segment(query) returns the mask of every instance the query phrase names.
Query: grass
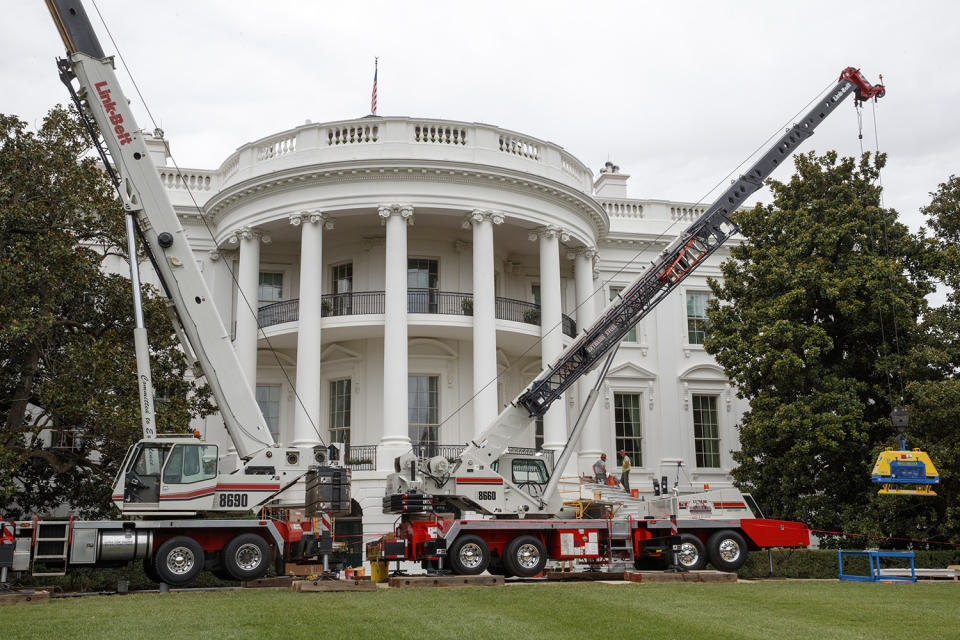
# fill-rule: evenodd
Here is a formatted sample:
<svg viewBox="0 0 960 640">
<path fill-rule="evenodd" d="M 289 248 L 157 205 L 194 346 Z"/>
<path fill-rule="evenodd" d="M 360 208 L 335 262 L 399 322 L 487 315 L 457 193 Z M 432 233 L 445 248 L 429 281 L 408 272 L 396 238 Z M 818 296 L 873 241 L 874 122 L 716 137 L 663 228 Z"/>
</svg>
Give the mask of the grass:
<svg viewBox="0 0 960 640">
<path fill-rule="evenodd" d="M 121 638 L 260 639 L 346 639 L 467 638 L 472 639 L 547 638 L 553 640 L 609 637 L 666 640 L 673 638 L 843 640 L 847 639 L 960 638 L 960 587 L 950 583 L 880 584 L 823 582 L 743 582 L 734 584 L 522 584 L 499 588 L 413 589 L 381 590 L 375 593 L 299 593 L 271 590 L 104 596 L 54 600 L 49 604 L 0 606 L 0 625 L 4 638 Z"/>
</svg>

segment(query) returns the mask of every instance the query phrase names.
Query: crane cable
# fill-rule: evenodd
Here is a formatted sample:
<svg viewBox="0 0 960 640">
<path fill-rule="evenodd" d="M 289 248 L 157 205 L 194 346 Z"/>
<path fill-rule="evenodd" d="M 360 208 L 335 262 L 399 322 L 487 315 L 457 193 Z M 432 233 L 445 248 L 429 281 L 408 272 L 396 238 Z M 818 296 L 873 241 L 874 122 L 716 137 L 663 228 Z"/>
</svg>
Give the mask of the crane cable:
<svg viewBox="0 0 960 640">
<path fill-rule="evenodd" d="M 225 259 L 224 264 L 238 293 L 239 299 L 243 301 L 245 309 L 253 316 L 258 332 L 267 345 L 268 349 L 274 357 L 286 381 L 322 445 L 326 444 L 324 439 L 318 427 L 299 394 L 276 350 L 260 324 L 257 312 L 240 286 L 234 270 Z M 163 138 L 162 129 L 159 128 L 139 87 L 95 0 L 91 0 L 101 22 L 148 116 L 154 127 L 154 131 L 160 133 L 158 137 Z M 167 151 L 178 177 L 183 185 L 215 247 L 219 246 L 205 214 L 197 201 L 172 153 L 167 146 Z M 268 443 L 246 429 L 243 425 L 238 423 L 238 426 L 243 433 L 261 445 L 268 447 Z"/>
</svg>

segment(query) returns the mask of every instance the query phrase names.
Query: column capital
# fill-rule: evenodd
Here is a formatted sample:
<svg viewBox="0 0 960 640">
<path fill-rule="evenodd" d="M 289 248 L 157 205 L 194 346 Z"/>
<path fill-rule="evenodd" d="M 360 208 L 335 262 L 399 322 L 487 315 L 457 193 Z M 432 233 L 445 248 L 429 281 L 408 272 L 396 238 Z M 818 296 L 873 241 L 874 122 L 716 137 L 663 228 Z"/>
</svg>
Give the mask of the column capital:
<svg viewBox="0 0 960 640">
<path fill-rule="evenodd" d="M 594 261 L 597 259 L 598 253 L 596 247 L 579 247 L 577 248 L 568 249 L 566 256 L 568 260 L 574 260 L 578 257 L 584 257 Z"/>
<path fill-rule="evenodd" d="M 465 229 L 470 229 L 472 225 L 488 220 L 495 225 L 499 225 L 504 222 L 505 216 L 500 212 L 484 209 L 474 209 L 464 220 L 461 227 Z"/>
<path fill-rule="evenodd" d="M 395 215 L 400 217 L 404 220 L 411 226 L 414 224 L 414 207 L 410 205 L 394 204 L 388 205 L 380 205 L 378 208 L 378 215 L 381 219 L 381 225 L 386 224 L 386 220 Z"/>
<path fill-rule="evenodd" d="M 528 239 L 530 242 L 534 242 L 543 237 L 550 239 L 558 237 L 561 242 L 568 242 L 571 236 L 567 230 L 555 225 L 548 225 L 533 229 L 528 232 Z"/>
<path fill-rule="evenodd" d="M 307 210 L 289 215 L 289 223 L 293 226 L 299 226 L 306 223 L 313 224 L 322 224 L 324 230 L 332 230 L 334 227 L 334 221 L 329 215 L 318 210 Z"/>
<path fill-rule="evenodd" d="M 211 262 L 216 262 L 220 260 L 223 255 L 219 249 L 214 249 L 209 251 L 209 258 Z"/>
<path fill-rule="evenodd" d="M 242 227 L 229 235 L 228 242 L 231 244 L 240 244 L 240 240 L 258 240 L 268 245 L 273 239 L 270 235 L 249 227 Z"/>
</svg>

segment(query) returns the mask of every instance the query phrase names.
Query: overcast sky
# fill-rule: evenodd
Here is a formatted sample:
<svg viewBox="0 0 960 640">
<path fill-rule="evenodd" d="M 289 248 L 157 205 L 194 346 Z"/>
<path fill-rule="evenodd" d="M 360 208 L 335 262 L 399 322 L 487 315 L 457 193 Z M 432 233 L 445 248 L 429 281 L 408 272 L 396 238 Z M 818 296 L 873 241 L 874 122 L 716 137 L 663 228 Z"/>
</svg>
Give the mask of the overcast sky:
<svg viewBox="0 0 960 640">
<path fill-rule="evenodd" d="M 632 175 L 629 186 L 631 197 L 697 201 L 773 132 L 836 79 L 844 66 L 858 66 L 873 83 L 881 72 L 889 91 L 877 106 L 880 149 L 890 155 L 883 177 L 887 200 L 914 229 L 921 223 L 918 211 L 938 184 L 960 170 L 960 95 L 960 2 L 565 2 L 336 2 L 166 0 L 162 2 L 98 0 L 98 5 L 155 118 L 164 130 L 180 167 L 215 168 L 239 145 L 300 124 L 358 117 L 368 114 L 374 56 L 380 56 L 379 114 L 453 119 L 495 124 L 562 145 L 596 172 L 608 158 Z M 5 0 L 0 32 L 0 112 L 15 114 L 34 125 L 53 104 L 69 100 L 53 61 L 64 49 L 42 0 Z M 846 156 L 860 153 L 852 99 L 843 105 L 801 149 L 835 149 Z M 107 54 L 116 53 L 90 0 L 84 2 Z M 875 148 L 872 108 L 864 110 L 864 148 Z M 133 104 L 142 127 L 151 126 L 141 104 Z M 125 74 L 119 77 L 129 97 L 135 96 Z M 792 164 L 773 175 L 787 180 Z"/>
</svg>

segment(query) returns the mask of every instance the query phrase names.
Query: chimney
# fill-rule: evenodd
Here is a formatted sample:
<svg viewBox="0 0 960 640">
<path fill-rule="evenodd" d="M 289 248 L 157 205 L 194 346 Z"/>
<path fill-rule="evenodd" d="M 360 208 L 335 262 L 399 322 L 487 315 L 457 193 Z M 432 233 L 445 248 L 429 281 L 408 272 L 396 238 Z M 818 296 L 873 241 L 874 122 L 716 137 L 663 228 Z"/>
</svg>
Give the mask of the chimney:
<svg viewBox="0 0 960 640">
<path fill-rule="evenodd" d="M 607 160 L 593 186 L 594 196 L 602 198 L 627 198 L 627 181 L 630 177 L 629 174 L 621 174 L 618 166 Z"/>
</svg>

